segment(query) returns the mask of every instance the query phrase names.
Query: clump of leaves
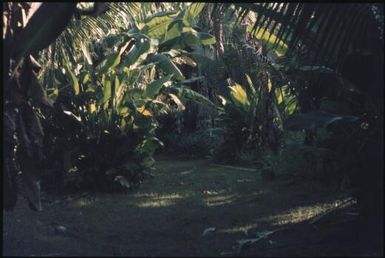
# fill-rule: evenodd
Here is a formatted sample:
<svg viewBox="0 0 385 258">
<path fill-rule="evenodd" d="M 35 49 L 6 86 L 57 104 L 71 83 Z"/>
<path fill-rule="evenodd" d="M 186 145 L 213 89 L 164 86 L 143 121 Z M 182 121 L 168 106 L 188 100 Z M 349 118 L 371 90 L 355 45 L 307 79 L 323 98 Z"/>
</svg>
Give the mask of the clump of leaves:
<svg viewBox="0 0 385 258">
<path fill-rule="evenodd" d="M 282 110 L 279 105 L 284 103 L 279 102 L 279 95 L 276 95 L 274 86 L 269 73 L 265 71 L 260 74 L 260 83 L 255 85 L 250 77 L 246 74 L 247 84 L 247 88 L 235 82 L 229 81 L 230 99 L 221 97 L 223 108 L 220 116 L 225 127 L 224 139 L 223 144 L 217 155 L 217 159 L 230 163 L 235 162 L 239 154 L 246 155 L 250 154 L 258 159 L 267 147 L 277 152 L 280 147 L 280 141 L 282 129 L 282 122 L 281 114 Z"/>
<path fill-rule="evenodd" d="M 212 44 L 211 35 L 193 34 L 194 30 L 182 34 L 184 27 L 189 27 L 188 22 L 176 27 L 165 26 L 163 33 L 153 35 L 152 26 L 156 26 L 149 19 L 143 26 L 135 26 L 129 31 L 112 36 L 117 45 L 111 53 L 95 64 L 88 52 L 86 46 L 81 47 L 88 62 L 79 63 L 73 69 L 67 59 L 63 70 L 54 70 L 53 74 L 60 87 L 53 90 L 51 96 L 55 101 L 56 110 L 51 121 L 47 123 L 51 130 L 56 132 L 50 135 L 48 142 L 59 141 L 63 144 L 47 155 L 56 153 L 63 160 L 62 169 L 66 172 L 65 181 L 71 188 L 113 191 L 130 189 L 134 185 L 139 184 L 146 174 L 151 174 L 155 162 L 153 157 L 155 150 L 164 144 L 154 135 L 158 125 L 157 117 L 174 109 L 180 110 L 184 107 L 182 101 L 178 98 L 193 99 L 213 105 L 209 100 L 185 86 L 184 83 L 196 79 L 185 80 L 174 59 L 188 58 L 185 51 L 177 49 L 182 47 L 170 40 L 185 40 L 183 45 L 196 44 Z M 164 18 L 170 23 L 176 18 L 163 13 Z M 202 42 L 188 36 L 205 37 Z M 163 43 L 162 52 L 158 52 Z M 161 16 L 154 16 L 155 20 Z"/>
</svg>

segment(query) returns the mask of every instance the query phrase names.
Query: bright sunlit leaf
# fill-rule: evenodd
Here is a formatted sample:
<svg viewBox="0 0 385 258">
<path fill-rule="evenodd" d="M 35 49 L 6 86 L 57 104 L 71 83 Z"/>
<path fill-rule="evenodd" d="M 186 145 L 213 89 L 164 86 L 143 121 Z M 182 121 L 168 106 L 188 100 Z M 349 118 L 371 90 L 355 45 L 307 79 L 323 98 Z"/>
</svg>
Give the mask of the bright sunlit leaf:
<svg viewBox="0 0 385 258">
<path fill-rule="evenodd" d="M 144 107 L 146 106 L 142 106 L 138 108 L 137 107 L 137 111 L 143 115 L 146 116 L 152 116 L 152 114 L 149 110 Z"/>
</svg>

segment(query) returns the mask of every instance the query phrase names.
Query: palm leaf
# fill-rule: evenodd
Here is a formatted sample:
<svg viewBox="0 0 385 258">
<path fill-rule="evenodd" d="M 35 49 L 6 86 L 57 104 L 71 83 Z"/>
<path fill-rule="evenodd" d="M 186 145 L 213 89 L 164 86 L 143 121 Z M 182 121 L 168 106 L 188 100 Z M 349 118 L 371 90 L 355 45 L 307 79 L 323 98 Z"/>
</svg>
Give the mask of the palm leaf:
<svg viewBox="0 0 385 258">
<path fill-rule="evenodd" d="M 305 49 L 301 46 L 306 46 L 307 51 L 307 55 L 313 57 L 313 63 L 320 62 L 326 66 L 337 67 L 339 59 L 348 53 L 347 43 L 359 50 L 363 50 L 368 44 L 370 35 L 379 24 L 375 22 L 375 16 L 372 10 L 374 4 L 340 4 L 286 3 L 275 4 L 269 3 L 235 3 L 234 5 L 240 10 L 239 14 L 243 20 L 246 9 L 255 12 L 257 16 L 256 20 L 253 26 L 253 31 L 257 32 L 262 31 L 262 36 L 267 32 L 275 34 L 277 38 L 273 44 L 276 48 L 280 41 L 288 44 L 290 51 L 297 53 Z M 219 4 L 223 8 L 229 8 L 229 5 Z M 378 31 L 377 39 L 380 38 Z"/>
</svg>

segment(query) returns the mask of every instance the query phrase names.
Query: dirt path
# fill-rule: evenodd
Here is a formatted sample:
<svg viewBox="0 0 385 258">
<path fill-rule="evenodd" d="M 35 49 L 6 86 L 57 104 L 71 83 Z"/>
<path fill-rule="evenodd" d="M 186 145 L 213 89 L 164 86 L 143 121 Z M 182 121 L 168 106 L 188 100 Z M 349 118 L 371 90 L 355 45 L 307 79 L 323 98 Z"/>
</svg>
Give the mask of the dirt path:
<svg viewBox="0 0 385 258">
<path fill-rule="evenodd" d="M 20 200 L 15 211 L 8 213 L 3 212 L 3 255 L 32 256 L 195 256 L 263 256 L 276 255 L 280 256 L 313 255 L 344 255 L 359 252 L 351 247 L 353 239 L 347 239 L 345 244 L 338 243 L 330 246 L 325 239 L 326 230 L 317 229 L 303 222 L 333 206 L 338 198 L 323 186 L 286 179 L 285 175 L 279 175 L 276 181 L 264 181 L 258 172 L 214 165 L 205 160 L 180 161 L 169 158 L 159 158 L 155 177 L 145 181 L 140 188 L 129 194 L 122 195 L 110 194 L 88 194 L 69 197 L 59 200 L 48 200 L 44 203 L 45 211 L 39 214 L 29 210 L 24 200 Z M 244 244 L 241 249 L 232 248 L 238 239 L 256 239 L 258 231 L 283 229 L 248 246 Z M 209 228 L 216 228 L 207 230 L 203 237 L 202 233 Z"/>
</svg>

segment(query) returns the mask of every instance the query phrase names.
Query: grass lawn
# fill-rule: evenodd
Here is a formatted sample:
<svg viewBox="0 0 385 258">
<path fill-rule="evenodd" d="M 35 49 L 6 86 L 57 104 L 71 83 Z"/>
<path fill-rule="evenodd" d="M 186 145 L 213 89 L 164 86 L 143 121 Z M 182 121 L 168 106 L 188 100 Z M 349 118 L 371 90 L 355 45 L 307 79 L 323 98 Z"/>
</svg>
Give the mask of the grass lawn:
<svg viewBox="0 0 385 258">
<path fill-rule="evenodd" d="M 87 193 L 56 198 L 48 196 L 43 204 L 45 209 L 41 214 L 30 211 L 24 200 L 20 200 L 14 212 L 3 212 L 3 254 L 23 256 L 88 256 L 93 255 L 116 256 L 244 256 L 331 255 L 343 255 L 367 253 L 365 247 L 352 245 L 355 240 L 348 237 L 343 241 L 325 240 L 332 229 L 328 226 L 311 226 L 308 221 L 335 205 L 346 197 L 338 195 L 326 187 L 310 181 L 297 180 L 287 175 L 279 175 L 275 181 L 264 180 L 258 171 L 212 164 L 209 160 L 177 160 L 171 157 L 159 157 L 157 161 L 157 169 L 154 177 L 144 181 L 142 185 L 128 194 L 119 194 Z M 281 229 L 268 237 L 237 249 L 232 247 L 240 240 L 256 238 L 256 233 L 272 231 L 276 229 Z M 213 228 L 203 235 L 206 228 Z"/>
</svg>

